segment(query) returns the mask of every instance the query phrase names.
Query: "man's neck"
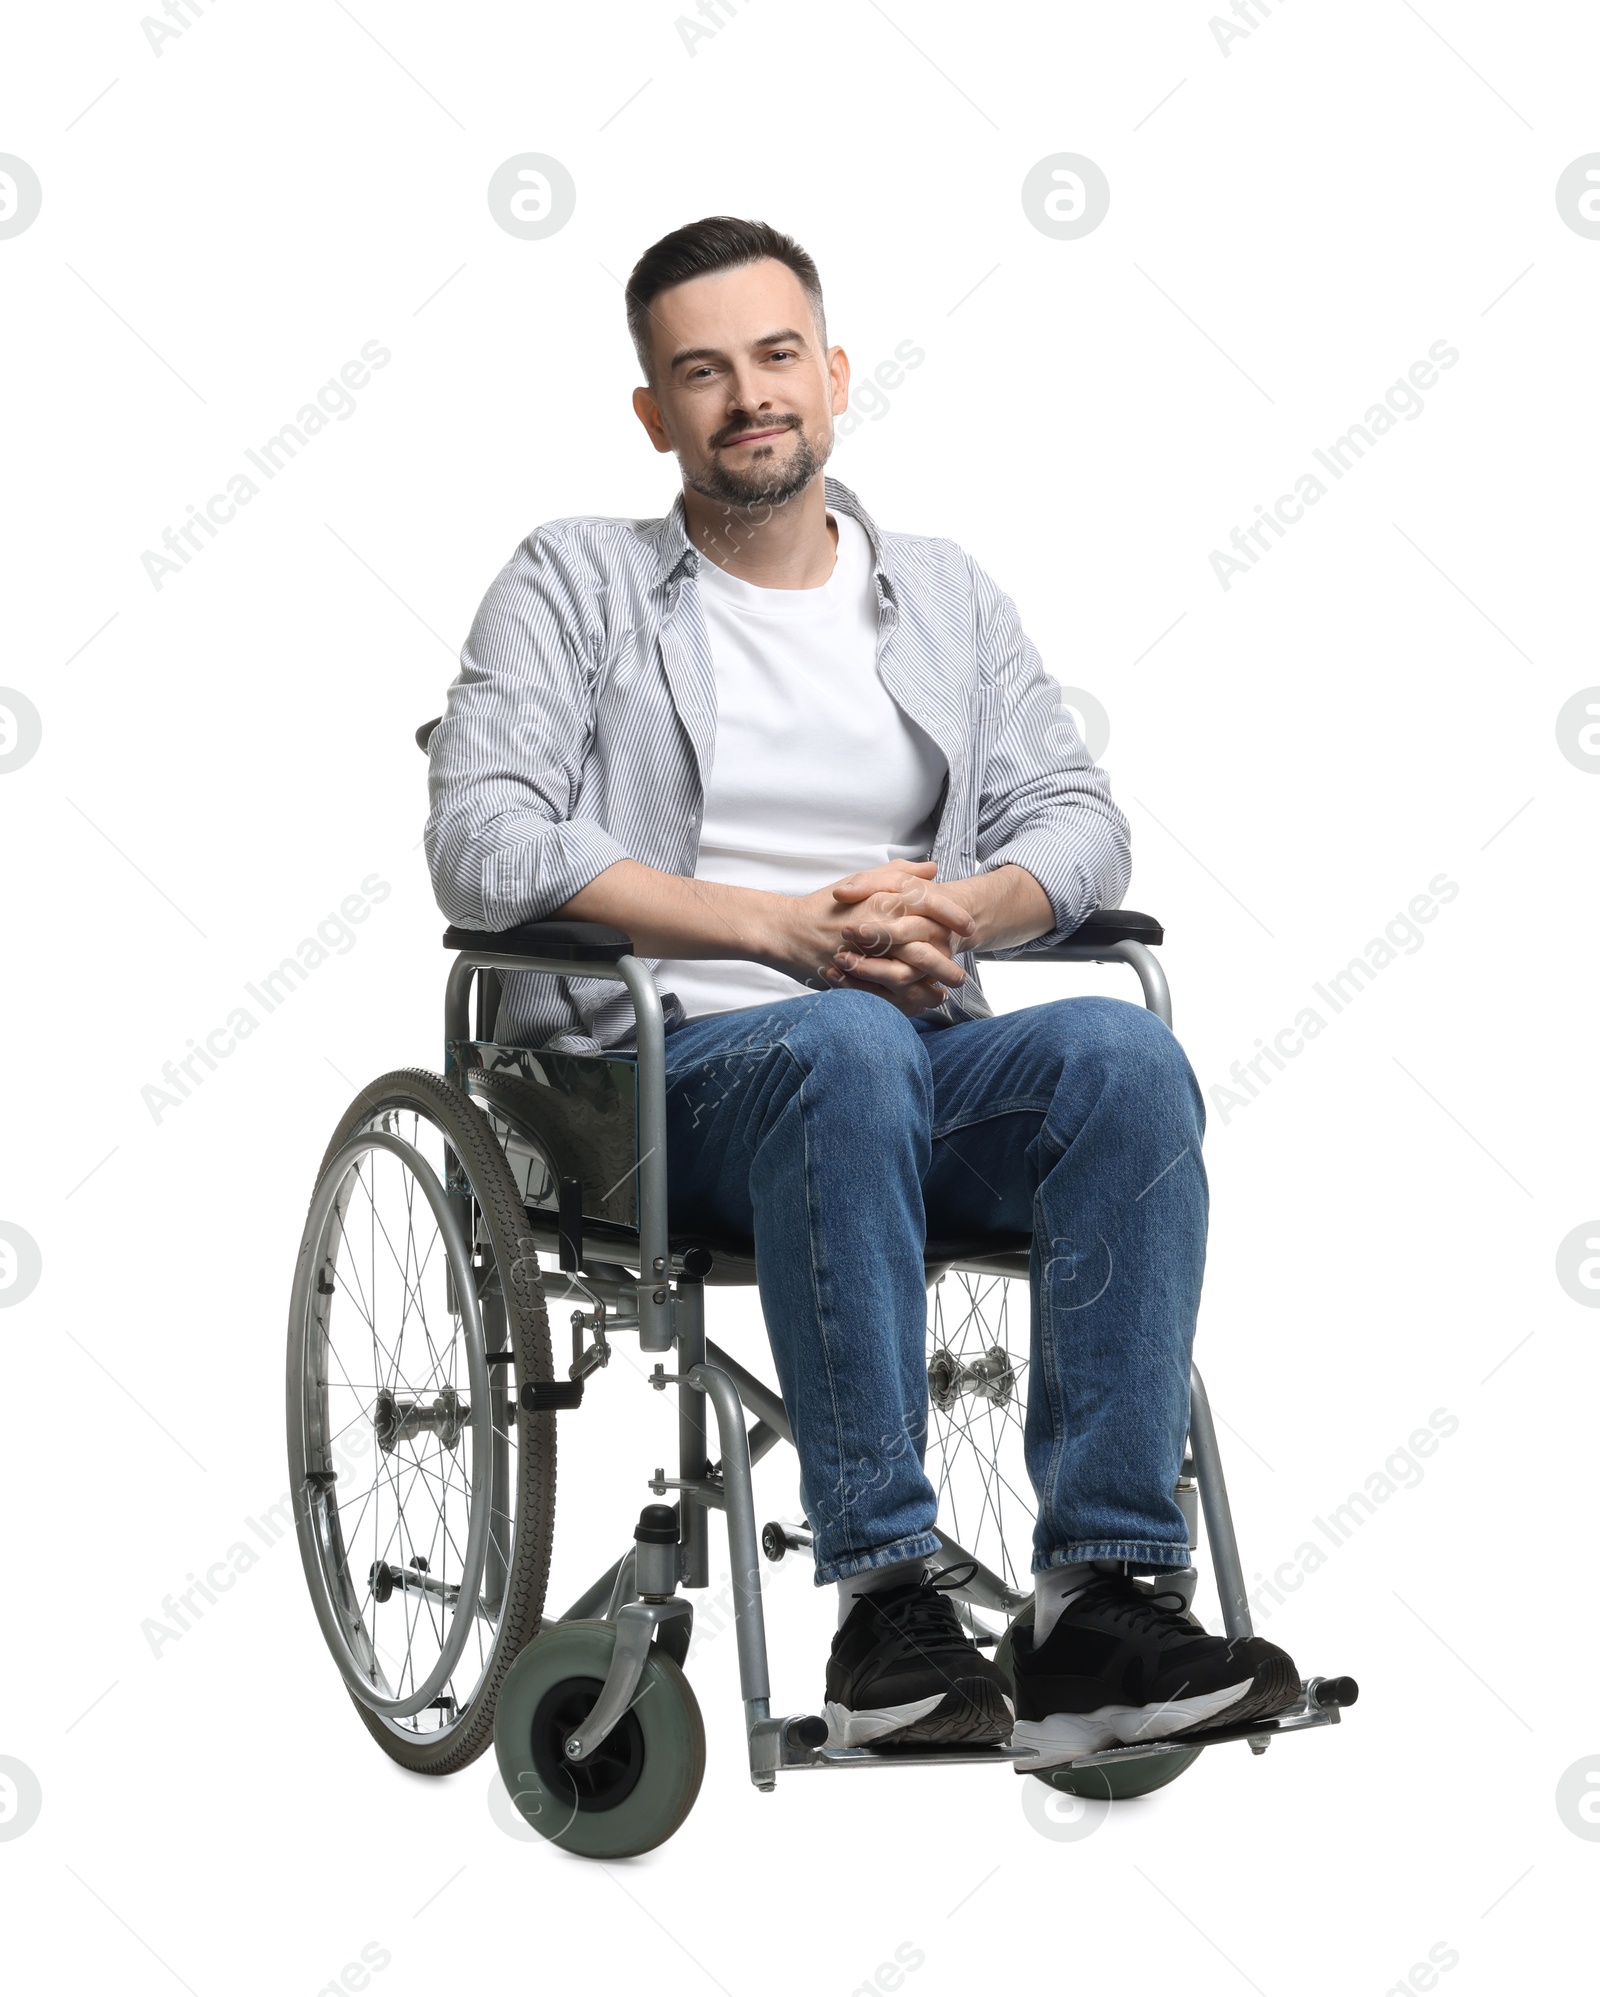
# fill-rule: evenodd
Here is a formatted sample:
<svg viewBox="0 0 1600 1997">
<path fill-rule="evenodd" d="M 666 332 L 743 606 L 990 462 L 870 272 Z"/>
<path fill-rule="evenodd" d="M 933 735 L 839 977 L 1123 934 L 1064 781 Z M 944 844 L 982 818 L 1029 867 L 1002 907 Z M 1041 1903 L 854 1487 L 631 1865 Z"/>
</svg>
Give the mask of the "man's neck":
<svg viewBox="0 0 1600 1997">
<path fill-rule="evenodd" d="M 827 511 L 823 477 L 819 473 L 796 495 L 780 505 L 761 504 L 750 507 L 730 507 L 686 487 L 683 494 L 688 539 L 698 551 L 734 577 L 760 587 L 779 589 L 820 588 L 832 576 L 839 534 Z"/>
</svg>

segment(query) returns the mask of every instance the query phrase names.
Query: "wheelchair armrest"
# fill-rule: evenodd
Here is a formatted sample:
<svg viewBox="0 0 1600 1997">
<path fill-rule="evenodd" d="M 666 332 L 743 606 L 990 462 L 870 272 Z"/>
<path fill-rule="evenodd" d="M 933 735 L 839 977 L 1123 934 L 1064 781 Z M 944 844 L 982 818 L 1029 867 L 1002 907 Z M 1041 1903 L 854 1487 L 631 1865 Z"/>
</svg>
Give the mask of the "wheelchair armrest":
<svg viewBox="0 0 1600 1997">
<path fill-rule="evenodd" d="M 614 963 L 633 952 L 632 940 L 622 932 L 607 925 L 573 920 L 552 920 L 522 924 L 499 932 L 491 932 L 449 927 L 443 937 L 444 948 L 455 951 L 471 951 L 514 956 L 518 955 L 583 963 Z"/>
<path fill-rule="evenodd" d="M 1142 912 L 1120 908 L 1093 912 L 1062 944 L 1040 949 L 1030 949 L 1002 961 L 1011 962 L 1041 961 L 1046 962 L 1083 961 L 1096 950 L 1125 940 L 1151 946 L 1160 945 L 1164 940 L 1164 929 L 1157 919 Z M 979 961 L 997 961 L 988 953 L 979 953 Z"/>
</svg>

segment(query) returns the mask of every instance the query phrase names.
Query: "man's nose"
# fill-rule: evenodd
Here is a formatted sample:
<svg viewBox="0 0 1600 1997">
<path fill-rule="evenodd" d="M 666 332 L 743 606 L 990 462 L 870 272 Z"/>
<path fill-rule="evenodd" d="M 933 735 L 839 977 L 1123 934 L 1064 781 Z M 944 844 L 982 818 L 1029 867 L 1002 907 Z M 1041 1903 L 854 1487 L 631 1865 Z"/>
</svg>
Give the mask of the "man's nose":
<svg viewBox="0 0 1600 1997">
<path fill-rule="evenodd" d="M 729 384 L 729 409 L 731 415 L 741 411 L 758 412 L 770 410 L 773 405 L 769 386 L 753 373 L 746 375 L 735 369 Z"/>
</svg>

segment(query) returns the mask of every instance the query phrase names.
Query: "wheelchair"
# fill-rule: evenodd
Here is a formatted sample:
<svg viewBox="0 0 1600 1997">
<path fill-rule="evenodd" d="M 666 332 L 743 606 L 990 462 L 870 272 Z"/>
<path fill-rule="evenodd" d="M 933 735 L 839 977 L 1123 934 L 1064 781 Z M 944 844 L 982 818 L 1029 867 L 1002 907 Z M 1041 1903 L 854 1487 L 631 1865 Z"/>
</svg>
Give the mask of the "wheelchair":
<svg viewBox="0 0 1600 1997">
<path fill-rule="evenodd" d="M 447 929 L 444 1072 L 397 1070 L 362 1089 L 336 1128 L 319 1170 L 297 1259 L 290 1310 L 287 1393 L 290 1474 L 300 1552 L 317 1619 L 359 1717 L 390 1757 L 419 1774 L 454 1773 L 492 1747 L 521 1817 L 559 1848 L 602 1860 L 660 1845 L 687 1817 L 703 1778 L 706 1735 L 685 1667 L 696 1592 L 711 1586 L 711 1515 L 725 1520 L 743 1720 L 752 1783 L 770 1792 L 781 1774 L 889 1765 L 999 1765 L 1081 1796 L 1123 1800 L 1170 1784 L 1208 1747 L 1244 1739 L 1259 1754 L 1278 1736 L 1335 1723 L 1358 1694 L 1350 1677 L 1308 1677 L 1294 1706 L 1270 1719 L 1100 1751 L 1039 1770 L 1013 1748 L 832 1748 L 821 1716 L 772 1712 L 761 1569 L 810 1544 L 805 1519 L 757 1522 L 751 1467 L 793 1437 L 780 1393 L 706 1337 L 705 1286 L 755 1284 L 754 1245 L 669 1231 L 663 1010 L 650 972 L 625 935 L 601 925 L 551 919 L 496 933 Z M 1005 1666 L 1012 1628 L 1030 1619 L 1032 1501 L 1020 1450 L 1027 1388 L 1029 1240 L 929 1241 L 928 1471 L 939 1497 L 938 1535 L 963 1626 Z M 622 1341 L 637 1339 L 652 1390 L 676 1397 L 677 1475 L 637 1473 L 650 1496 L 615 1560 L 557 1613 L 550 1598 L 558 1450 L 587 1445 L 584 1536 L 636 1473 L 611 1462 L 592 1391 Z M 492 1037 L 504 972 L 605 979 L 627 988 L 637 1020 L 635 1053 L 575 1054 L 497 1044 Z M 1201 1526 L 1228 1636 L 1250 1635 L 1250 1610 L 1209 1400 L 1193 1370 L 1187 1445 L 1176 1495 L 1197 1550 Z M 1120 963 L 1136 972 L 1146 1007 L 1172 1025 L 1157 921 L 1119 908 L 1092 915 L 1067 942 L 1006 961 Z M 549 1314 L 570 1302 L 571 1361 L 557 1369 Z M 1189 1614 L 1198 1575 L 1193 1559 L 1174 1578 Z"/>
</svg>

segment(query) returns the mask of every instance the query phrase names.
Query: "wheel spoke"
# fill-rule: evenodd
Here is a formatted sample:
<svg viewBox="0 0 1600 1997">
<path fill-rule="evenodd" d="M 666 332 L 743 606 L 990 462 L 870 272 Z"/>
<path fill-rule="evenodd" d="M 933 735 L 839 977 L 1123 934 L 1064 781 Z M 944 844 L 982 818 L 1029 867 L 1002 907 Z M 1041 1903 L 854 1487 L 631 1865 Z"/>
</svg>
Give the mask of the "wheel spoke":
<svg viewBox="0 0 1600 1997">
<path fill-rule="evenodd" d="M 929 1330 L 929 1355 L 940 1357 L 930 1421 L 928 1472 L 935 1486 L 941 1525 L 955 1540 L 1014 1587 L 1032 1531 L 1033 1509 L 1024 1451 L 1028 1353 L 1012 1350 L 1011 1279 L 955 1272 L 934 1288 Z"/>
</svg>

